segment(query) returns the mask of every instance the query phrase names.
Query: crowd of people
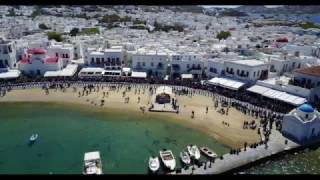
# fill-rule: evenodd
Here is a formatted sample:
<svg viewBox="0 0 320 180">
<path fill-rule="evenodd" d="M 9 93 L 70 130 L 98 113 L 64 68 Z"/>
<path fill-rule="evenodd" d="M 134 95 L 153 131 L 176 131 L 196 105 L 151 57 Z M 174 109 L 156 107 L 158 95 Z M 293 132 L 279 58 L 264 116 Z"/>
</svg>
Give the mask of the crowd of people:
<svg viewBox="0 0 320 180">
<path fill-rule="evenodd" d="M 186 82 L 174 80 L 167 81 L 156 79 L 146 79 L 118 78 L 109 77 L 105 79 L 96 79 L 94 78 L 80 79 L 76 77 L 70 78 L 60 78 L 52 79 L 40 78 L 36 79 L 26 78 L 22 78 L 15 80 L 6 81 L 0 82 L 0 96 L 12 88 L 22 88 L 22 89 L 34 87 L 44 87 L 50 88 L 58 86 L 60 87 L 70 87 L 70 85 L 87 86 L 89 85 L 94 86 L 101 86 L 107 84 L 114 84 L 119 87 L 123 85 L 130 86 L 139 86 L 143 91 L 150 87 L 151 93 L 155 92 L 155 88 L 160 85 L 167 85 L 172 87 L 175 94 L 178 95 L 186 95 L 191 97 L 198 94 L 210 97 L 224 105 L 234 107 L 245 114 L 249 114 L 258 117 L 264 117 L 279 116 L 290 111 L 294 107 L 291 105 L 279 102 L 275 102 L 271 99 L 267 99 L 244 90 L 240 90 L 236 91 L 221 87 L 211 85 L 197 81 L 188 81 Z M 136 91 L 135 93 L 140 94 L 140 90 Z"/>
</svg>

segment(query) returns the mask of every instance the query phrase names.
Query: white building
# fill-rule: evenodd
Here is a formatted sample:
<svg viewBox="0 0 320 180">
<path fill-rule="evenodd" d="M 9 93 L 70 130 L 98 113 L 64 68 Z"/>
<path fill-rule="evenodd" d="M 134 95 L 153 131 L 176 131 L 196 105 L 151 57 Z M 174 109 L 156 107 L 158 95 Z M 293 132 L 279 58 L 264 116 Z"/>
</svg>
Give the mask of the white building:
<svg viewBox="0 0 320 180">
<path fill-rule="evenodd" d="M 96 50 L 89 50 L 87 58 L 85 59 L 85 63 L 87 66 L 94 67 L 99 67 L 103 68 L 107 70 L 121 70 L 123 62 L 124 54 L 123 49 L 121 48 L 110 48 L 108 49 L 103 49 L 105 50 L 100 49 Z"/>
<path fill-rule="evenodd" d="M 20 71 L 16 69 L 16 47 L 14 42 L 13 41 L 9 41 L 2 39 L 0 39 L 0 79 L 7 79 L 16 78 L 20 76 Z"/>
<path fill-rule="evenodd" d="M 173 54 L 171 57 L 171 76 L 174 78 L 181 77 L 182 74 L 192 74 L 195 79 L 201 78 L 202 76 L 203 71 L 204 67 L 204 61 L 200 55 L 191 53 L 189 54 Z"/>
<path fill-rule="evenodd" d="M 163 77 L 166 75 L 167 68 L 168 64 L 168 56 L 167 54 L 163 52 L 151 51 L 139 51 L 139 49 L 136 53 L 132 53 L 130 56 L 131 62 L 131 68 L 136 71 L 145 72 L 147 72 L 148 76 Z"/>
<path fill-rule="evenodd" d="M 223 76 L 241 80 L 246 81 L 250 81 L 255 82 L 253 81 L 265 79 L 268 77 L 268 64 L 264 63 L 263 61 L 255 60 L 235 60 L 215 59 L 211 59 L 209 60 L 208 61 L 208 71 L 207 73 L 209 77 L 216 77 Z"/>
<path fill-rule="evenodd" d="M 309 89 L 311 90 L 309 100 L 314 103 L 316 104 L 320 104 L 320 66 L 316 66 L 314 67 L 299 69 L 295 70 L 294 73 L 294 85 L 295 85 Z"/>
<path fill-rule="evenodd" d="M 286 137 L 300 144 L 304 144 L 309 142 L 313 140 L 319 139 L 320 135 L 320 113 L 311 106 L 312 105 L 307 104 L 303 104 L 289 113 L 285 115 L 283 120 L 282 123 L 282 134 Z"/>
<path fill-rule="evenodd" d="M 56 43 L 50 45 L 47 50 L 48 50 L 48 56 L 55 57 L 59 57 L 60 60 L 61 58 L 63 65 L 62 63 L 63 67 L 64 67 L 68 66 L 66 65 L 72 62 L 70 61 L 74 59 L 74 46 L 72 44 L 68 44 Z"/>
<path fill-rule="evenodd" d="M 269 58 L 270 68 L 270 72 L 275 73 L 279 76 L 283 75 L 283 73 L 287 72 L 291 72 L 295 69 L 301 68 L 305 66 L 305 62 L 301 59 L 297 57 L 293 56 L 279 56 L 281 57 L 273 58 Z"/>
<path fill-rule="evenodd" d="M 19 69 L 23 74 L 33 76 L 40 76 L 44 75 L 47 71 L 57 71 L 62 69 L 63 68 L 63 64 L 62 60 L 58 57 L 55 56 L 51 57 L 47 55 L 47 51 L 43 49 L 28 49 L 19 62 Z"/>
<path fill-rule="evenodd" d="M 224 62 L 227 60 L 223 58 L 215 58 L 213 59 L 208 59 L 207 70 L 207 76 L 210 77 L 215 77 L 224 76 L 225 74 L 225 67 Z"/>
<path fill-rule="evenodd" d="M 230 77 L 241 80 L 251 81 L 255 81 L 261 79 L 266 79 L 268 76 L 268 64 L 264 63 L 263 61 L 253 60 L 237 60 L 235 61 L 229 61 L 225 62 L 225 76 Z"/>
<path fill-rule="evenodd" d="M 16 67 L 16 47 L 14 42 L 13 41 L 9 41 L 2 39 L 0 39 L 0 73 L 1 71 L 2 70 L 11 69 Z"/>
</svg>

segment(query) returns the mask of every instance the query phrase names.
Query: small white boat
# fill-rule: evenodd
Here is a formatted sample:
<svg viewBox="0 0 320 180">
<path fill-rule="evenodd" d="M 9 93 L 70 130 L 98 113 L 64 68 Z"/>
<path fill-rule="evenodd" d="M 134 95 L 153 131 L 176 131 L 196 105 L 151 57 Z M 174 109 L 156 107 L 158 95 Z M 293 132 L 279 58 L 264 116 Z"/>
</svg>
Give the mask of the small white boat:
<svg viewBox="0 0 320 180">
<path fill-rule="evenodd" d="M 29 139 L 30 142 L 35 142 L 37 140 L 38 136 L 38 134 L 32 134 L 30 138 Z"/>
<path fill-rule="evenodd" d="M 199 160 L 201 155 L 200 156 L 200 151 L 198 147 L 195 145 L 188 145 L 187 148 L 188 152 L 192 159 L 193 158 L 197 160 Z"/>
<path fill-rule="evenodd" d="M 94 175 L 94 174 L 98 175 L 103 174 L 102 169 L 102 162 L 100 156 L 100 152 L 98 151 L 94 151 L 96 152 L 88 152 L 84 154 L 84 165 L 83 174 L 86 175 Z"/>
<path fill-rule="evenodd" d="M 189 165 L 191 163 L 191 159 L 188 153 L 184 151 L 182 152 L 180 152 L 180 156 L 181 160 L 185 165 Z"/>
<path fill-rule="evenodd" d="M 166 167 L 172 171 L 175 169 L 176 165 L 176 161 L 174 156 L 171 150 L 167 150 L 165 149 L 161 151 L 160 152 L 160 157 L 163 163 Z"/>
<path fill-rule="evenodd" d="M 201 147 L 200 149 L 203 154 L 210 158 L 216 158 L 217 156 L 217 154 L 213 151 L 207 147 Z"/>
<path fill-rule="evenodd" d="M 160 166 L 160 162 L 158 157 L 150 157 L 149 160 L 149 169 L 153 172 L 155 172 L 159 170 Z"/>
</svg>

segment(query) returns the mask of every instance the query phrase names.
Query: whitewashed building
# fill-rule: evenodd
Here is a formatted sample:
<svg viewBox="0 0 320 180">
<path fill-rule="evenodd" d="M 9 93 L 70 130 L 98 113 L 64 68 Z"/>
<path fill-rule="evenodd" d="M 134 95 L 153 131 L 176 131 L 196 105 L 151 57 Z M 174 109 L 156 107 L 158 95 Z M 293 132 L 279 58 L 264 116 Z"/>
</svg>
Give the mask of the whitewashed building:
<svg viewBox="0 0 320 180">
<path fill-rule="evenodd" d="M 266 79 L 268 76 L 268 64 L 264 63 L 263 61 L 253 60 L 237 60 L 235 61 L 226 61 L 225 64 L 225 76 L 230 77 L 241 80 L 250 81 L 255 81 L 261 79 Z"/>
<path fill-rule="evenodd" d="M 2 39 L 0 39 L 0 79 L 7 79 L 16 78 L 20 76 L 20 71 L 16 69 L 16 60 L 17 62 L 16 55 L 16 47 L 14 42 Z"/>
<path fill-rule="evenodd" d="M 176 54 L 172 54 L 170 64 L 171 62 L 171 76 L 174 78 L 181 77 L 182 74 L 192 74 L 193 76 L 193 78 L 197 79 L 202 77 L 202 75 L 204 67 L 204 62 L 203 58 L 199 55 L 190 53 L 186 54 L 174 53 Z"/>
<path fill-rule="evenodd" d="M 296 56 L 286 56 L 286 55 L 284 56 L 269 58 L 268 61 L 270 65 L 270 72 L 274 73 L 279 76 L 283 75 L 284 73 L 289 72 L 289 73 L 296 69 L 301 68 L 305 66 L 305 62 L 300 58 Z"/>
<path fill-rule="evenodd" d="M 48 56 L 55 57 L 59 57 L 59 59 L 61 59 L 63 67 L 66 67 L 67 65 L 68 64 L 72 62 L 70 61 L 74 59 L 74 46 L 72 44 L 68 44 L 56 43 L 55 44 L 51 44 L 47 49 Z"/>
<path fill-rule="evenodd" d="M 28 49 L 22 57 L 22 59 L 20 60 L 18 65 L 21 72 L 23 74 L 31 76 L 42 76 L 48 71 L 57 71 L 62 69 L 63 68 L 63 64 L 62 60 L 58 57 L 54 56 L 48 56 L 47 51 L 43 49 Z"/>
<path fill-rule="evenodd" d="M 237 79 L 239 80 L 255 82 L 257 80 L 262 80 L 267 78 L 268 76 L 268 64 L 264 63 L 263 61 L 255 60 L 237 60 L 215 59 L 209 59 L 208 62 L 208 69 L 207 73 L 209 77 L 219 77 L 219 76 L 232 78 L 233 79 Z"/>
<path fill-rule="evenodd" d="M 16 67 L 16 47 L 14 42 L 13 41 L 3 40 L 5 39 L 0 39 L 0 70 L 3 69 L 11 69 Z"/>
<path fill-rule="evenodd" d="M 295 85 L 309 89 L 310 89 L 311 92 L 310 93 L 309 100 L 314 103 L 316 104 L 320 104 L 320 66 L 314 66 L 314 67 L 299 69 L 295 70 L 293 74 L 294 74 L 294 82 L 293 80 L 294 85 Z"/>
<path fill-rule="evenodd" d="M 168 56 L 167 54 L 163 52 L 151 51 L 137 51 L 137 52 L 130 55 L 131 63 L 131 67 L 134 71 L 147 72 L 148 76 L 163 77 L 166 75 L 167 68 L 168 64 Z"/>
<path fill-rule="evenodd" d="M 101 48 L 97 50 L 93 50 L 89 51 L 87 58 L 85 59 L 85 63 L 87 66 L 94 67 L 99 67 L 103 68 L 107 70 L 121 70 L 123 62 L 124 54 L 123 49 L 121 48 L 111 48 L 102 50 Z"/>
<path fill-rule="evenodd" d="M 303 104 L 289 113 L 285 115 L 283 120 L 282 123 L 282 128 L 281 130 L 283 135 L 291 140 L 296 142 L 300 144 L 305 144 L 311 141 L 319 139 L 320 135 L 320 113 L 310 105 L 308 104 Z"/>
</svg>

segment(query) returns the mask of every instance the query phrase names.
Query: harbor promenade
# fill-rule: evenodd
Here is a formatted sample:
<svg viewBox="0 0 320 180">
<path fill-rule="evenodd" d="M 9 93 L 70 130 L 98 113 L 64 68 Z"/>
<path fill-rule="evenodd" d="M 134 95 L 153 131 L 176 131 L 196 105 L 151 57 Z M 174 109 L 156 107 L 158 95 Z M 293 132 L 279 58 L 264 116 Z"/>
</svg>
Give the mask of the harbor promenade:
<svg viewBox="0 0 320 180">
<path fill-rule="evenodd" d="M 279 131 L 273 129 L 270 135 L 270 139 L 267 144 L 267 149 L 264 144 L 260 145 L 255 148 L 251 148 L 247 147 L 245 152 L 243 147 L 238 155 L 232 154 L 225 154 L 222 160 L 218 158 L 212 163 L 210 168 L 210 162 L 206 162 L 206 163 L 199 167 L 195 165 L 193 170 L 192 166 L 186 170 L 182 168 L 180 173 L 173 172 L 169 174 L 219 174 L 227 172 L 244 166 L 257 161 L 285 151 L 294 149 L 301 146 L 289 140 L 285 145 L 285 139 Z"/>
</svg>

